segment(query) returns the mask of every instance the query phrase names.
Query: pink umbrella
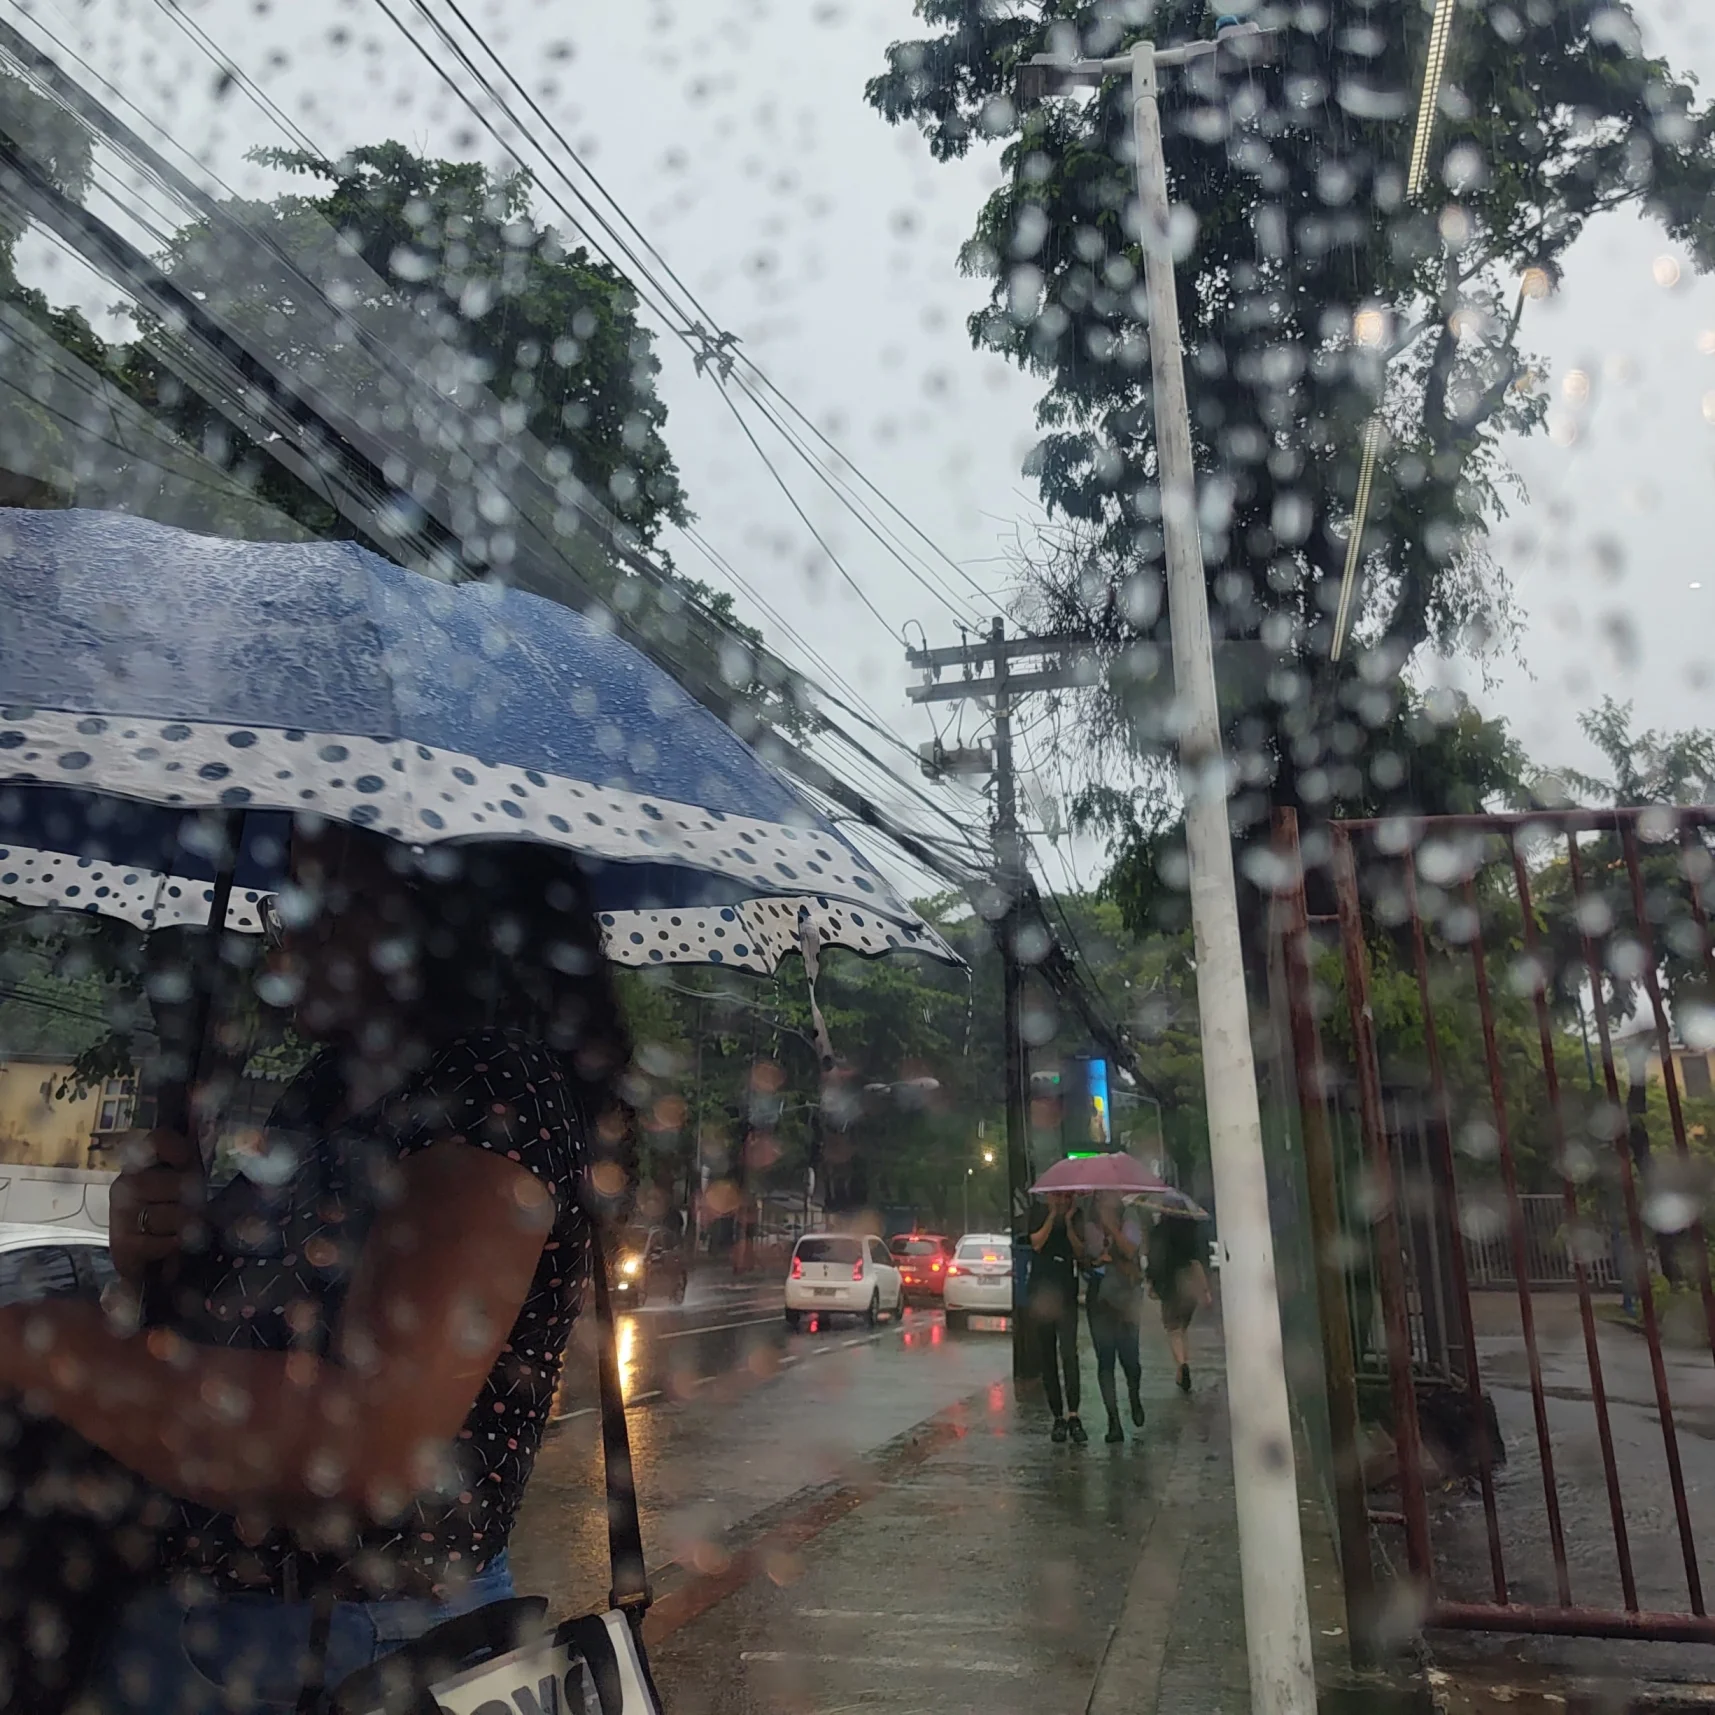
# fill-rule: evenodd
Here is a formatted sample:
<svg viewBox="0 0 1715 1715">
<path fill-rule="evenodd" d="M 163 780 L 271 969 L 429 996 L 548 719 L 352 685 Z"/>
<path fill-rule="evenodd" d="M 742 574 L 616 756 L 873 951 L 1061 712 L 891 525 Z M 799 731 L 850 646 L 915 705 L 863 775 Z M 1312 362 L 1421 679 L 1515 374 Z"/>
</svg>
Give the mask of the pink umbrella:
<svg viewBox="0 0 1715 1715">
<path fill-rule="evenodd" d="M 1051 1166 L 1030 1189 L 1032 1194 L 1110 1192 L 1133 1194 L 1166 1190 L 1165 1182 L 1151 1174 L 1131 1156 L 1123 1151 L 1065 1159 Z"/>
</svg>

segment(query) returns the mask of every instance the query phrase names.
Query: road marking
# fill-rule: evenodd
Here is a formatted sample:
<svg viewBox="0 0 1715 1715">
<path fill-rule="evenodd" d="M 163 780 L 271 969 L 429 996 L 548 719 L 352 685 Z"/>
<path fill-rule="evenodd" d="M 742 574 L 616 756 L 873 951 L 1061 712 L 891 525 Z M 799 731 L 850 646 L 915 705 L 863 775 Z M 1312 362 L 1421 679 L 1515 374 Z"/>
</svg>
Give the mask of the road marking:
<svg viewBox="0 0 1715 1715">
<path fill-rule="evenodd" d="M 814 1346 L 808 1351 L 810 1356 L 829 1355 L 842 1350 L 875 1342 L 897 1329 L 890 1327 L 856 1339 Z M 774 1322 L 777 1318 L 770 1316 L 753 1321 L 718 1325 L 700 1329 L 682 1331 L 652 1337 L 659 1341 L 687 1337 L 692 1334 L 716 1332 L 722 1329 L 751 1326 Z M 586 1406 L 549 1418 L 549 1424 L 558 1424 L 586 1416 L 597 1410 L 597 1406 Z M 627 1400 L 627 1409 L 661 1397 L 664 1390 L 657 1389 L 630 1396 Z M 725 1378 L 721 1373 L 698 1377 L 696 1385 L 701 1387 Z M 805 1353 L 783 1354 L 779 1361 L 782 1366 L 797 1362 Z"/>
<path fill-rule="evenodd" d="M 628 1411 L 662 1396 L 662 1390 L 656 1389 L 633 1395 L 626 1399 L 625 1404 Z M 550 1418 L 550 1425 L 564 1422 L 591 1414 L 599 1409 L 595 1406 L 587 1406 L 569 1411 Z"/>
<path fill-rule="evenodd" d="M 891 1626 L 915 1627 L 940 1629 L 954 1635 L 976 1631 L 1017 1631 L 1017 1620 L 984 1620 L 961 1615 L 954 1615 L 808 1607 L 795 1610 L 794 1617 L 800 1619 L 863 1622 L 883 1622 Z"/>
<path fill-rule="evenodd" d="M 653 1340 L 659 1343 L 671 1340 L 777 1322 L 782 1319 L 777 1314 L 748 1320 L 711 1325 L 650 1336 Z"/>
<path fill-rule="evenodd" d="M 976 1672 L 1018 1677 L 1027 1672 L 1025 1664 L 981 1659 L 918 1658 L 866 1655 L 862 1656 L 812 1652 L 763 1651 L 740 1651 L 740 1661 L 768 1663 L 806 1662 L 819 1664 L 861 1666 L 908 1672 Z"/>
</svg>

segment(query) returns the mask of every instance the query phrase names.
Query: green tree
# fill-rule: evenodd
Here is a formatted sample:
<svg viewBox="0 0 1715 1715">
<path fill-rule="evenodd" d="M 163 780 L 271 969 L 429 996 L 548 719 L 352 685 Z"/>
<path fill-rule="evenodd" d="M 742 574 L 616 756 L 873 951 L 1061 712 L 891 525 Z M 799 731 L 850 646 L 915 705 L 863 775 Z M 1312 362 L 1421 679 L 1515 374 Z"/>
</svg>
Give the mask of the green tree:
<svg viewBox="0 0 1715 1715">
<path fill-rule="evenodd" d="M 1715 256 L 1715 114 L 1664 61 L 1643 56 L 1631 8 L 1620 0 L 1579 0 L 1457 13 L 1424 192 L 1408 198 L 1405 168 L 1432 10 L 1335 0 L 1326 5 L 1250 9 L 1280 33 L 1281 64 L 1264 74 L 1234 69 L 1165 84 L 1167 170 L 1173 197 L 1200 513 L 1229 744 L 1263 798 L 1321 813 L 1340 799 L 1334 777 L 1395 749 L 1399 668 L 1425 642 L 1456 648 L 1508 635 L 1506 585 L 1485 544 L 1507 498 L 1502 438 L 1540 426 L 1546 399 L 1541 370 L 1520 347 L 1529 295 L 1553 286 L 1567 250 L 1596 215 L 1625 206 L 1647 213 L 1706 266 Z M 1165 672 L 1161 525 L 1126 79 L 1021 113 L 1011 100 L 1016 68 L 1033 54 L 1112 56 L 1145 30 L 1164 44 L 1207 33 L 1214 9 L 1200 0 L 917 1 L 928 35 L 893 45 L 867 96 L 887 120 L 919 124 L 939 159 L 999 138 L 1002 183 L 982 209 L 961 261 L 993 290 L 970 335 L 1044 381 L 1031 469 L 1050 514 L 1069 533 L 1037 583 L 1054 619 L 1090 627 L 1110 649 L 1113 724 L 1143 757 L 1159 754 L 1166 736 L 1136 705 Z M 1366 427 L 1380 428 L 1374 497 L 1361 547 L 1355 646 L 1333 661 L 1331 645 Z"/>
<path fill-rule="evenodd" d="M 1616 1053 L 1625 1086 L 1625 1137 L 1637 1167 L 1647 1171 L 1655 1144 L 1675 1142 L 1663 1096 L 1650 1083 L 1644 1041 L 1653 1042 L 1655 1022 L 1643 979 L 1652 964 L 1677 1034 L 1702 1046 L 1715 1043 L 1715 995 L 1710 988 L 1704 933 L 1692 909 L 1694 888 L 1710 902 L 1715 868 L 1708 828 L 1687 836 L 1665 815 L 1657 828 L 1641 817 L 1635 836 L 1636 887 L 1622 839 L 1610 831 L 1583 836 L 1578 844 L 1582 886 L 1574 899 L 1569 860 L 1557 850 L 1537 883 L 1537 901 L 1562 1013 L 1581 1012 L 1585 991 L 1613 1037 L 1631 1041 Z M 1592 807 L 1662 808 L 1706 804 L 1715 798 L 1715 730 L 1692 728 L 1678 731 L 1636 730 L 1630 705 L 1609 697 L 1580 716 L 1579 726 L 1608 764 L 1605 776 L 1569 769 L 1542 774 L 1537 787 L 1545 798 L 1573 798 Z M 1680 1246 L 1666 1235 L 1660 1244 L 1664 1271 L 1677 1285 L 1681 1274 Z M 1589 934 L 1597 972 L 1592 980 L 1582 947 Z M 1643 906 L 1641 923 L 1636 898 L 1641 890 Z"/>
<path fill-rule="evenodd" d="M 375 320 L 373 279 L 384 283 L 435 339 L 435 385 L 481 384 L 500 407 L 495 435 L 528 431 L 648 544 L 664 523 L 688 518 L 676 468 L 662 436 L 666 410 L 655 389 L 653 338 L 637 321 L 635 292 L 622 273 L 534 221 L 527 175 L 494 176 L 479 163 L 425 159 L 395 141 L 358 148 L 334 163 L 294 149 L 255 151 L 256 160 L 312 182 L 313 192 L 290 191 L 260 202 L 234 198 L 223 206 L 244 230 L 198 221 L 175 235 L 163 260 L 167 272 L 241 332 L 260 334 L 262 347 L 310 380 L 343 364 L 356 374 L 370 370 L 354 325 Z M 225 447 L 227 463 L 253 470 L 256 483 L 271 501 L 324 536 L 350 535 L 350 526 L 322 499 L 230 431 L 214 408 L 186 392 L 146 337 L 129 355 L 133 388 L 175 420 L 188 440 Z M 278 265 L 259 241 L 270 241 L 307 270 L 339 279 L 351 317 L 341 343 L 329 342 L 326 323 L 285 321 L 267 285 Z M 368 405 L 379 414 L 398 403 L 379 396 Z"/>
<path fill-rule="evenodd" d="M 13 385 L 0 390 L 0 504 L 30 506 L 65 505 L 71 490 L 76 459 L 75 438 L 34 397 L 15 369 Z M 92 151 L 88 134 L 74 118 L 19 79 L 0 73 L 0 137 L 30 139 L 30 149 L 56 187 L 71 196 L 81 196 L 89 185 Z M 57 343 L 100 372 L 108 370 L 108 350 L 80 312 L 52 305 L 39 289 L 22 284 L 15 271 L 16 248 L 24 228 L 0 215 L 0 305 L 32 322 Z"/>
</svg>

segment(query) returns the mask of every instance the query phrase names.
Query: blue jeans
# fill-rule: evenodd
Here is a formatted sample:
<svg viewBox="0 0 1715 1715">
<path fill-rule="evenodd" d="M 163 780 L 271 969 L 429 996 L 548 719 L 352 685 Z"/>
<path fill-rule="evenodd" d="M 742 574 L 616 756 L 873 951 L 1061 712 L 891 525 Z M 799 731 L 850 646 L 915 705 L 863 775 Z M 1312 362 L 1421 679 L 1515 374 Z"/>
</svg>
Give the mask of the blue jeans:
<svg viewBox="0 0 1715 1715">
<path fill-rule="evenodd" d="M 123 1611 L 90 1687 L 99 1715 L 291 1715 L 302 1689 L 312 1605 L 261 1595 L 222 1596 L 189 1605 L 169 1589 L 155 1589 L 138 1596 Z M 449 1618 L 513 1595 L 512 1582 L 504 1551 L 454 1598 L 444 1603 L 424 1598 L 334 1605 L 322 1683 L 328 1688 Z"/>
</svg>

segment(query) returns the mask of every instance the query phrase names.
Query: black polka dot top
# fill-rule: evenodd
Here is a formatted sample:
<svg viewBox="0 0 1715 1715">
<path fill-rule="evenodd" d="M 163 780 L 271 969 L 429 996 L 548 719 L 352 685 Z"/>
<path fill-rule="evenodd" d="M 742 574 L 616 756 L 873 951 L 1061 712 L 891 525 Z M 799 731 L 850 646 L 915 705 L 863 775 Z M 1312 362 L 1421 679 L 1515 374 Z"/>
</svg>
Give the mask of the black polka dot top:
<svg viewBox="0 0 1715 1715">
<path fill-rule="evenodd" d="M 166 1541 L 167 1571 L 199 1574 L 220 1591 L 299 1595 L 330 1582 L 342 1600 L 445 1595 L 503 1551 L 554 1404 L 566 1341 L 582 1300 L 590 1259 L 590 1230 L 579 1196 L 585 1158 L 583 1122 L 556 1056 L 524 1033 L 496 1029 L 453 1042 L 403 1089 L 331 1131 L 320 1121 L 338 1107 L 341 1081 L 332 1055 L 319 1056 L 287 1089 L 268 1120 L 267 1148 L 254 1165 L 210 1197 L 210 1248 L 187 1262 L 170 1325 L 192 1341 L 245 1349 L 326 1353 L 357 1255 L 398 1160 L 446 1139 L 505 1156 L 539 1179 L 554 1199 L 555 1217 L 519 1315 L 431 1493 L 417 1496 L 396 1520 L 352 1526 L 339 1553 L 310 1558 L 278 1530 L 259 1539 L 233 1518 L 179 1503 Z"/>
</svg>

